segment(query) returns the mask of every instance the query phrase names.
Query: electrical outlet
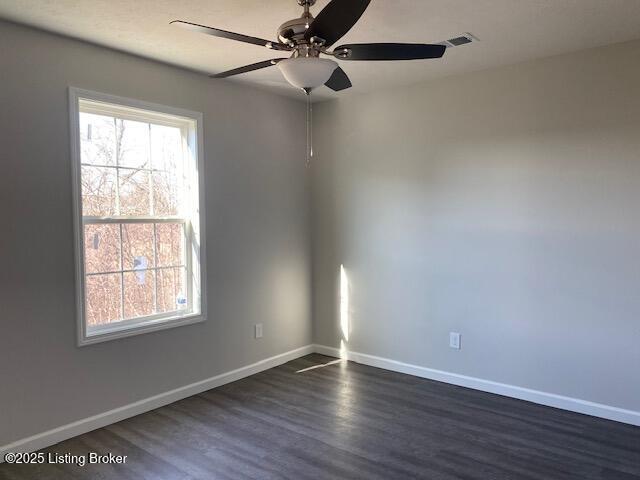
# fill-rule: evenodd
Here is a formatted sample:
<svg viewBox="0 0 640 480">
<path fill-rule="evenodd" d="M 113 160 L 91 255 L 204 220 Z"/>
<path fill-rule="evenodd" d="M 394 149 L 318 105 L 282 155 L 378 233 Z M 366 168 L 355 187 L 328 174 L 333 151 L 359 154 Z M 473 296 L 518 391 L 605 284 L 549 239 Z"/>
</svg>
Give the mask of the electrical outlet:
<svg viewBox="0 0 640 480">
<path fill-rule="evenodd" d="M 449 344 L 451 348 L 460 350 L 461 346 L 461 337 L 460 333 L 452 332 L 450 332 Z"/>
<path fill-rule="evenodd" d="M 264 337 L 263 336 L 263 324 L 261 323 L 254 325 L 254 329 L 255 337 L 256 339 Z"/>
</svg>

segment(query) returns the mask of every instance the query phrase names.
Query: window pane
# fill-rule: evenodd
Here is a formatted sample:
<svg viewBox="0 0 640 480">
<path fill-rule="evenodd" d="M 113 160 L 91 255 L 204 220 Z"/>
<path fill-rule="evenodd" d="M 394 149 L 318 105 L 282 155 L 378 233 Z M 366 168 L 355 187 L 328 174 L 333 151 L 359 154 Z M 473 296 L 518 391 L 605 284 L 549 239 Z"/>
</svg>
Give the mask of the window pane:
<svg viewBox="0 0 640 480">
<path fill-rule="evenodd" d="M 115 147 L 116 143 L 115 126 L 115 119 L 112 117 L 84 113 L 80 113 L 81 160 L 81 162 L 86 164 L 109 165 L 115 166 L 116 162 Z"/>
<path fill-rule="evenodd" d="M 106 324 L 120 320 L 121 310 L 121 281 L 120 274 L 108 274 L 106 275 L 90 275 L 86 277 L 85 294 L 86 321 L 88 326 Z"/>
<path fill-rule="evenodd" d="M 183 268 L 168 268 L 157 270 L 158 280 L 158 301 L 157 312 L 163 313 L 186 309 L 187 307 L 187 293 L 185 289 L 186 270 Z"/>
<path fill-rule="evenodd" d="M 155 266 L 153 241 L 154 237 L 153 228 L 153 224 L 123 224 L 122 228 L 123 244 L 122 242 L 123 254 L 123 269 L 127 270 L 136 269 L 143 269 L 150 268 Z"/>
<path fill-rule="evenodd" d="M 182 137 L 180 128 L 151 124 L 151 146 L 152 168 L 174 173 L 178 173 L 178 169 L 181 165 L 182 161 Z"/>
<path fill-rule="evenodd" d="M 119 141 L 119 161 L 118 165 L 123 166 L 139 168 L 150 168 L 150 131 L 148 123 L 117 119 Z"/>
<path fill-rule="evenodd" d="M 119 181 L 120 215 L 150 215 L 149 172 L 142 170 L 118 169 L 119 173 Z"/>
<path fill-rule="evenodd" d="M 90 273 L 111 272 L 120 270 L 120 229 L 119 225 L 85 225 L 84 245 L 85 253 L 85 269 L 86 273 Z"/>
<path fill-rule="evenodd" d="M 173 216 L 178 215 L 181 201 L 179 192 L 180 188 L 179 179 L 174 175 L 168 172 L 163 172 L 155 171 L 152 173 L 153 179 L 153 188 L 154 210 L 154 215 L 165 216 Z"/>
<path fill-rule="evenodd" d="M 154 313 L 155 277 L 155 270 L 143 270 L 141 269 L 135 272 L 124 272 L 124 316 L 127 319 L 150 315 Z"/>
<path fill-rule="evenodd" d="M 81 170 L 82 198 L 82 207 L 84 216 L 110 216 L 116 214 L 116 170 L 113 168 L 104 168 L 83 166 Z"/>
<path fill-rule="evenodd" d="M 158 266 L 174 266 L 185 265 L 184 250 L 184 241 L 185 237 L 184 230 L 184 224 L 178 223 L 163 223 L 161 224 L 156 224 L 156 249 L 158 262 Z"/>
</svg>

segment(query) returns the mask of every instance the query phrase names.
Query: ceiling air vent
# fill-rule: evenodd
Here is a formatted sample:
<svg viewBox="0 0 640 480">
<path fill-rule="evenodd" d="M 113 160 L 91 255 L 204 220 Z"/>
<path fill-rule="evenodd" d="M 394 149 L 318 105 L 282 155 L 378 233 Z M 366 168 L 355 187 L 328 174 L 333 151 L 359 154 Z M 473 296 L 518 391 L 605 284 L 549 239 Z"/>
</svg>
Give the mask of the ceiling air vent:
<svg viewBox="0 0 640 480">
<path fill-rule="evenodd" d="M 466 33 L 460 35 L 444 41 L 443 41 L 438 44 L 444 45 L 448 47 L 455 47 L 479 41 L 477 37 L 470 33 L 466 32 Z"/>
</svg>

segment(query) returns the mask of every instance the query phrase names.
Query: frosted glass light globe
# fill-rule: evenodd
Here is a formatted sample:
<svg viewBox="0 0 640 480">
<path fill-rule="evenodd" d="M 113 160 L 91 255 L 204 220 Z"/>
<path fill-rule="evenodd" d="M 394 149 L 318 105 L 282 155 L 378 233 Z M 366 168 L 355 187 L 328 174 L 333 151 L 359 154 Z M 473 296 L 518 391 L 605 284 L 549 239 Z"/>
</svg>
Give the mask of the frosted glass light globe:
<svg viewBox="0 0 640 480">
<path fill-rule="evenodd" d="M 287 81 L 294 86 L 303 89 L 311 89 L 323 85 L 327 82 L 338 65 L 335 61 L 329 59 L 325 59 L 314 57 L 299 57 L 286 59 L 278 62 L 277 66 L 281 71 Z"/>
</svg>

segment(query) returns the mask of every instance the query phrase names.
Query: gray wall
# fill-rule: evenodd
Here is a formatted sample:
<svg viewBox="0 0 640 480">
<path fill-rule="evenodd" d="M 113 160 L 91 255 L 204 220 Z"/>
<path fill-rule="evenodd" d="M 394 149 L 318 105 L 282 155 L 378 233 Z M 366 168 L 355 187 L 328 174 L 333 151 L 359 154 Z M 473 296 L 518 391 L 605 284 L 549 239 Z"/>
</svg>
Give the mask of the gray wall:
<svg viewBox="0 0 640 480">
<path fill-rule="evenodd" d="M 339 99 L 315 107 L 313 168 L 314 342 L 338 348 L 343 337 L 338 320 L 338 269 L 343 263 L 350 281 L 350 333 L 346 348 L 358 352 L 640 411 L 640 249 L 640 42 L 633 42 L 446 79 L 402 89 Z M 462 333 L 462 350 L 448 348 L 448 332 Z"/>
<path fill-rule="evenodd" d="M 311 342 L 310 272 L 304 135 L 291 134 L 305 119 L 304 104 L 224 81 L 217 83 L 204 76 L 0 21 L 0 183 L 3 223 L 0 243 L 0 445 L 234 369 L 307 344 Z M 71 182 L 67 89 L 68 85 L 204 112 L 204 130 L 207 226 L 208 322 L 80 348 L 76 346 L 75 322 Z M 253 340 L 253 323 L 264 322 L 264 339 Z"/>
</svg>

